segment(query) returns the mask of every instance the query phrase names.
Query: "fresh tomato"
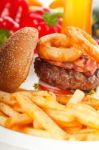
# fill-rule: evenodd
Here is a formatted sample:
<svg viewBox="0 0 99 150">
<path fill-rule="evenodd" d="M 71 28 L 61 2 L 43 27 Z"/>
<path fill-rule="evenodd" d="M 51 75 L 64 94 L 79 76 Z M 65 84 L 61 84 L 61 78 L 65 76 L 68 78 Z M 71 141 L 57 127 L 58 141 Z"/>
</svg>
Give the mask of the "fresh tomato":
<svg viewBox="0 0 99 150">
<path fill-rule="evenodd" d="M 39 33 L 39 37 L 41 37 L 48 34 L 60 32 L 61 31 L 62 17 L 61 18 L 62 14 L 60 13 L 54 13 L 50 11 L 52 10 L 45 8 L 38 8 L 38 9 L 30 11 L 28 14 L 29 15 L 24 16 L 24 17 L 21 22 L 21 27 L 28 26 L 34 27 L 38 29 Z"/>
<path fill-rule="evenodd" d="M 39 89 L 49 91 L 55 93 L 57 95 L 68 95 L 72 93 L 68 90 L 64 90 L 56 88 L 46 85 L 40 83 L 39 85 Z"/>
<path fill-rule="evenodd" d="M 19 24 L 16 22 L 10 17 L 7 16 L 3 18 L 0 18 L 0 29 L 7 29 L 13 32 L 17 31 L 19 28 Z"/>
<path fill-rule="evenodd" d="M 0 0 L 1 5 L 0 6 L 0 17 L 3 18 L 6 16 L 8 16 L 12 18 L 17 22 L 20 23 L 20 21 L 23 17 L 25 14 L 26 16 L 29 11 L 29 7 L 28 4 L 26 0 Z"/>
</svg>

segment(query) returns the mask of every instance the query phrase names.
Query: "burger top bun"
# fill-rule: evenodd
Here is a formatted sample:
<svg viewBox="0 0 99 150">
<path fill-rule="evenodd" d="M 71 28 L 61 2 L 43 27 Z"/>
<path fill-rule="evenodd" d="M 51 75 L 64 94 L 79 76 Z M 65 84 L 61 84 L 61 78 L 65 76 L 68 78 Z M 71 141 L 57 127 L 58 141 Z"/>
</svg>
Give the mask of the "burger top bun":
<svg viewBox="0 0 99 150">
<path fill-rule="evenodd" d="M 34 52 L 35 49 L 38 41 L 38 33 L 37 29 L 29 27 L 26 27 L 18 31 L 11 36 L 10 37 L 4 44 L 0 49 L 0 90 L 3 90 L 8 92 L 12 92 L 16 91 L 21 84 L 26 78 L 28 74 L 29 70 L 32 60 Z"/>
</svg>

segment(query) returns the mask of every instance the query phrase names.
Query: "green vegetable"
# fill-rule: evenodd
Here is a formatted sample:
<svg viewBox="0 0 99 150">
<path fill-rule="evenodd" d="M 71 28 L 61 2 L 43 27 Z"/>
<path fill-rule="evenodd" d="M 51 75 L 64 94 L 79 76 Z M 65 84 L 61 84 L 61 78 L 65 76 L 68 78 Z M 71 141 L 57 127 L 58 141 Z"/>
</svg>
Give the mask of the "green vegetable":
<svg viewBox="0 0 99 150">
<path fill-rule="evenodd" d="M 92 21 L 92 34 L 95 39 L 99 39 L 99 6 L 95 7 L 97 8 L 94 8 L 93 12 Z"/>
<path fill-rule="evenodd" d="M 48 26 L 56 26 L 58 23 L 58 18 L 63 16 L 63 14 L 59 12 L 55 13 L 45 12 L 47 13 L 44 13 L 43 17 Z"/>
<path fill-rule="evenodd" d="M 95 39 L 99 39 L 99 21 L 97 22 L 96 23 L 92 25 L 92 34 Z"/>
<path fill-rule="evenodd" d="M 8 39 L 10 35 L 10 31 L 6 29 L 0 29 L 0 46 Z"/>
<path fill-rule="evenodd" d="M 87 91 L 86 94 L 87 95 L 91 95 L 96 93 L 96 91 L 94 90 L 89 90 L 91 91 Z"/>
<path fill-rule="evenodd" d="M 37 84 L 36 82 L 33 86 L 35 90 L 38 90 L 39 86 L 38 82 Z"/>
<path fill-rule="evenodd" d="M 99 22 L 99 7 L 95 8 L 94 7 L 93 14 L 93 24 L 95 24 L 98 20 Z"/>
</svg>

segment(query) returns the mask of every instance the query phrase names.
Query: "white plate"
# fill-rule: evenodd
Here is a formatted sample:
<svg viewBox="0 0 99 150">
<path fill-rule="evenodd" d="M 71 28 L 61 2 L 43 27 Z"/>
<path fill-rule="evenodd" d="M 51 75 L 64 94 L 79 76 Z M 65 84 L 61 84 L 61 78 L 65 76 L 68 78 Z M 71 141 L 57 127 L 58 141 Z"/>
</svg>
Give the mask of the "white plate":
<svg viewBox="0 0 99 150">
<path fill-rule="evenodd" d="M 61 141 L 49 139 L 45 139 L 37 137 L 35 137 L 27 135 L 13 131 L 6 129 L 2 127 L 0 127 L 0 150 L 93 150 L 98 147 L 99 147 L 99 142 L 81 142 Z"/>
<path fill-rule="evenodd" d="M 61 146 L 65 145 L 64 146 L 65 149 L 66 147 L 65 143 L 66 144 L 67 142 L 62 141 L 58 141 L 49 139 L 45 139 L 37 137 L 35 137 L 27 135 L 13 131 L 12 131 L 8 129 L 6 129 L 2 127 L 0 127 L 0 142 L 5 149 L 1 149 L 1 145 L 0 144 L 0 149 L 2 150 L 11 150 L 11 147 L 14 150 L 21 150 L 25 149 L 32 150 L 50 150 L 50 147 L 51 149 L 51 150 L 58 149 L 56 150 L 61 150 Z M 53 148 L 52 148 L 49 146 L 53 146 Z M 6 148 L 7 146 L 7 149 Z"/>
<path fill-rule="evenodd" d="M 20 133 L 13 131 L 10 130 L 2 127 L 0 127 L 0 150 L 76 150 L 81 150 L 82 148 L 86 150 L 86 148 L 92 150 L 95 145 L 96 147 L 96 141 L 93 145 L 89 143 L 74 142 L 62 141 L 54 140 L 50 139 L 46 139 L 32 136 Z M 32 65 L 30 70 L 29 75 L 26 80 L 21 86 L 22 88 L 29 89 L 33 89 L 33 85 L 38 82 L 38 79 L 34 72 L 33 65 Z M 99 143 L 97 143 L 97 148 L 99 145 Z"/>
<path fill-rule="evenodd" d="M 0 127 L 0 145 L 1 143 L 0 148 L 2 150 L 26 150 L 24 149 L 29 150 L 61 150 L 63 147 L 63 150 L 66 150 L 68 146 L 68 149 L 74 149 L 73 143 L 76 143 L 74 142 L 73 141 L 71 146 L 71 142 L 61 141 L 49 139 L 45 139 L 37 137 L 35 137 L 27 135 L 13 131 L 6 129 L 2 127 Z M 78 145 L 79 147 L 79 144 Z"/>
</svg>

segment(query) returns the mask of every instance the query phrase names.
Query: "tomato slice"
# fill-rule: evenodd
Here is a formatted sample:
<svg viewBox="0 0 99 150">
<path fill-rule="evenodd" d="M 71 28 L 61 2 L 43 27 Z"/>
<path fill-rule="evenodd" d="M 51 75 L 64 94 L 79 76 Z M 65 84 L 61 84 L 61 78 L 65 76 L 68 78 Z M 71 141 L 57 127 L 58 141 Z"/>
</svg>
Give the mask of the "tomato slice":
<svg viewBox="0 0 99 150">
<path fill-rule="evenodd" d="M 68 90 L 64 90 L 52 87 L 52 88 L 49 86 L 44 85 L 40 84 L 39 85 L 39 89 L 42 90 L 47 90 L 47 91 L 55 93 L 57 95 L 70 95 L 72 93 Z"/>
</svg>

